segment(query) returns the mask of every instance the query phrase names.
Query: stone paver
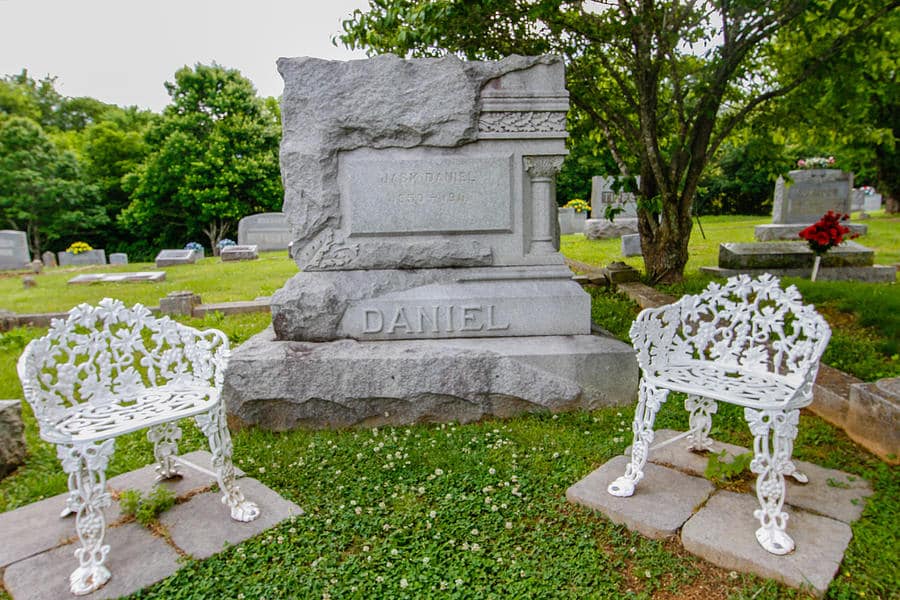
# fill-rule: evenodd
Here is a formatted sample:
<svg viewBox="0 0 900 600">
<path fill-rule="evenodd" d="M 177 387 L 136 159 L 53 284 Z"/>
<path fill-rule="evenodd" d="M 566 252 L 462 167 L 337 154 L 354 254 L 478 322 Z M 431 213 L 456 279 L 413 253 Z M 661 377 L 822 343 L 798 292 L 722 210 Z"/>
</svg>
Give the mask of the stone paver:
<svg viewBox="0 0 900 600">
<path fill-rule="evenodd" d="M 59 516 L 65 505 L 66 494 L 62 494 L 30 504 L 20 508 L 0 514 L 0 569 L 11 564 L 60 545 L 75 536 L 74 516 L 63 518 Z"/>
<path fill-rule="evenodd" d="M 168 530 L 174 544 L 195 558 L 205 559 L 223 550 L 226 545 L 234 545 L 250 538 L 292 516 L 303 514 L 303 510 L 297 505 L 282 498 L 278 494 L 252 478 L 240 479 L 240 487 L 246 498 L 256 503 L 262 511 L 257 520 L 247 523 L 236 522 L 229 517 L 229 510 L 221 501 L 221 493 L 205 492 L 192 497 L 190 501 L 176 506 L 161 515 L 160 521 Z"/>
<path fill-rule="evenodd" d="M 797 507 L 847 523 L 851 523 L 860 517 L 864 508 L 864 499 L 873 493 L 868 482 L 860 478 L 838 470 L 828 469 L 803 461 L 794 461 L 799 470 L 808 476 L 810 482 L 801 484 L 787 477 L 786 502 L 790 507 Z M 651 451 L 649 460 L 654 463 L 671 466 L 679 470 L 700 476 L 704 473 L 708 458 L 707 454 L 693 452 L 687 449 L 687 440 L 683 439 L 659 449 Z M 740 454 L 750 452 L 747 448 L 715 441 L 713 445 L 713 452 L 720 452 L 724 449 L 730 457 Z M 681 432 L 663 429 L 656 432 L 654 444 L 670 439 Z"/>
<path fill-rule="evenodd" d="M 74 514 L 63 518 L 59 516 L 64 507 L 68 494 L 64 493 L 8 512 L 0 513 L 0 561 L 0 568 L 54 548 L 76 537 Z M 144 493 L 149 492 L 156 481 L 155 465 L 149 465 L 140 469 L 111 478 L 108 482 L 108 488 L 120 492 L 127 489 L 136 489 Z M 194 469 L 182 466 L 183 477 L 162 481 L 162 485 L 170 488 L 179 497 L 183 497 L 189 492 L 208 487 L 215 482 L 214 478 Z M 211 454 L 202 450 L 185 454 L 183 458 L 203 468 L 211 469 Z M 112 505 L 105 510 L 108 525 L 115 523 L 123 517 L 118 501 L 113 500 Z M 238 476 L 243 476 L 243 471 L 236 469 Z"/>
<path fill-rule="evenodd" d="M 632 497 L 621 498 L 610 495 L 607 491 L 607 485 L 623 474 L 629 459 L 619 456 L 609 461 L 569 488 L 565 496 L 569 501 L 601 512 L 616 523 L 622 524 L 650 538 L 660 539 L 674 535 L 699 505 L 703 504 L 714 490 L 714 486 L 705 479 L 690 476 L 672 469 L 650 463 L 646 465 L 644 479 L 638 484 Z"/>
<path fill-rule="evenodd" d="M 758 506 L 755 496 L 719 490 L 683 527 L 681 535 L 682 543 L 687 551 L 723 568 L 752 573 L 779 581 L 793 587 L 807 587 L 819 597 L 825 593 L 839 566 L 852 535 L 849 525 L 836 520 L 798 510 L 791 512 L 786 531 L 794 538 L 796 546 L 792 553 L 782 556 L 769 555 L 757 542 L 754 531 L 760 526 L 752 513 Z"/>
<path fill-rule="evenodd" d="M 82 597 L 92 600 L 118 597 L 127 595 L 163 579 L 179 568 L 178 553 L 162 539 L 154 536 L 148 529 L 134 523 L 108 529 L 106 539 L 112 548 L 106 563 L 112 574 L 111 579 L 100 589 L 89 595 Z M 73 553 L 77 546 L 71 543 L 13 564 L 6 568 L 3 579 L 4 586 L 15 600 L 41 600 L 75 598 L 69 592 L 69 575 L 79 564 Z"/>
</svg>

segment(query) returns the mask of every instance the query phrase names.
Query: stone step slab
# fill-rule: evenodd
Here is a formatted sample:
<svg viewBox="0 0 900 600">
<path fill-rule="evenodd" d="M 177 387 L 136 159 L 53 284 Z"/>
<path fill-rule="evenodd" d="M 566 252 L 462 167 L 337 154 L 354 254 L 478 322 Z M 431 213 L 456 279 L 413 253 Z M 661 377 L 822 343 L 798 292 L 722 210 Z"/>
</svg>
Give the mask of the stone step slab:
<svg viewBox="0 0 900 600">
<path fill-rule="evenodd" d="M 663 539 L 675 535 L 697 508 L 705 502 L 715 489 L 709 481 L 650 463 L 645 466 L 645 477 L 638 485 L 633 496 L 626 498 L 612 496 L 607 491 L 607 486 L 624 473 L 630 459 L 619 455 L 567 489 L 566 495 L 567 501 L 601 512 L 616 524 L 621 524 L 652 539 Z"/>
<path fill-rule="evenodd" d="M 792 478 L 786 478 L 786 504 L 850 524 L 861 517 L 865 504 L 865 499 L 873 494 L 871 486 L 866 480 L 842 471 L 824 468 L 808 462 L 795 460 L 795 464 L 801 472 L 807 475 L 809 482 L 803 485 Z M 703 477 L 709 454 L 693 452 L 687 449 L 688 441 L 684 439 L 651 451 L 648 461 L 661 465 L 670 466 L 688 474 Z M 740 446 L 714 441 L 712 451 L 718 453 L 725 449 L 729 462 L 736 455 L 747 453 L 752 451 Z M 680 434 L 678 431 L 663 429 L 655 433 L 654 444 L 662 443 Z M 625 451 L 630 454 L 630 448 Z"/>
<path fill-rule="evenodd" d="M 189 502 L 177 505 L 160 516 L 160 521 L 168 530 L 175 545 L 189 555 L 196 559 L 206 559 L 221 551 L 228 545 L 236 545 L 272 527 L 288 518 L 302 515 L 304 511 L 294 503 L 284 499 L 274 491 L 252 478 L 244 478 L 239 481 L 239 486 L 245 497 L 258 505 L 261 512 L 258 518 L 248 523 L 233 521 L 229 515 L 229 508 L 221 502 L 222 495 L 218 492 L 205 492 L 192 497 Z"/>
<path fill-rule="evenodd" d="M 823 596 L 837 571 L 852 536 L 850 528 L 846 523 L 798 510 L 791 512 L 786 531 L 795 541 L 795 550 L 790 554 L 779 556 L 770 554 L 759 545 L 754 534 L 760 523 L 752 516 L 759 504 L 754 496 L 719 490 L 684 526 L 681 533 L 682 544 L 687 551 L 725 569 L 747 572 L 778 581 L 792 587 L 805 588 L 818 597 Z"/>
<path fill-rule="evenodd" d="M 105 541 L 112 547 L 106 563 L 112 574 L 110 581 L 99 590 L 87 596 L 90 600 L 130 595 L 171 575 L 184 564 L 183 555 L 203 560 L 233 545 L 238 544 L 289 518 L 304 515 L 302 509 L 254 479 L 241 478 L 238 483 L 246 497 L 261 508 L 261 516 L 247 524 L 232 520 L 219 492 L 197 492 L 199 482 L 209 486 L 210 477 L 193 470 L 184 469 L 200 476 L 169 480 L 162 485 L 171 485 L 183 501 L 161 515 L 160 522 L 171 533 L 172 545 L 135 522 L 109 526 Z M 64 494 L 0 515 L 0 530 L 4 544 L 0 544 L 0 568 L 4 567 L 3 584 L 14 600 L 28 599 L 69 598 L 68 577 L 78 564 L 73 552 L 78 548 L 73 516 L 62 519 L 57 516 L 66 498 Z M 134 488 L 148 492 L 147 480 L 152 481 L 152 466 L 112 478 L 108 484 L 114 489 Z M 188 453 L 185 458 L 205 468 L 209 467 L 209 452 Z M 121 515 L 116 502 L 107 512 L 108 516 Z"/>
<path fill-rule="evenodd" d="M 0 538 L 4 539 L 0 546 L 0 568 L 2 568 L 70 542 L 76 538 L 74 514 L 61 519 L 60 514 L 64 507 L 68 493 L 64 493 L 0 514 Z M 144 494 L 150 492 L 155 483 L 156 474 L 154 464 L 112 478 L 107 481 L 108 488 L 115 493 L 134 488 Z M 215 482 L 215 478 L 194 469 L 182 468 L 183 477 L 166 480 L 160 483 L 174 492 L 177 498 L 181 498 L 199 489 L 205 489 Z M 211 454 L 205 450 L 185 454 L 183 458 L 205 469 L 211 469 Z M 106 523 L 111 526 L 124 517 L 119 502 L 114 499 L 110 507 L 105 510 Z M 237 477 L 243 476 L 243 472 L 236 468 Z"/>
<path fill-rule="evenodd" d="M 154 536 L 147 528 L 135 523 L 107 529 L 106 542 L 112 547 L 106 563 L 113 576 L 102 588 L 84 597 L 93 600 L 113 598 L 129 595 L 174 573 L 180 566 L 178 553 L 161 538 Z M 69 591 L 69 575 L 79 564 L 74 555 L 76 545 L 68 544 L 15 563 L 6 568 L 3 578 L 4 586 L 14 600 L 42 600 L 76 598 Z"/>
</svg>

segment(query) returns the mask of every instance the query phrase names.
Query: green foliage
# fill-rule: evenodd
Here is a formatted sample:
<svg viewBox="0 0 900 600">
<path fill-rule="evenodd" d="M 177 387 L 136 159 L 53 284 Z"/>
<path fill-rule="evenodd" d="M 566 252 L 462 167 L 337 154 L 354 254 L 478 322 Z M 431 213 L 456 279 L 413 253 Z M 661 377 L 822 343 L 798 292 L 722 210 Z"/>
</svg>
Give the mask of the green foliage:
<svg viewBox="0 0 900 600">
<path fill-rule="evenodd" d="M 727 459 L 728 454 L 725 449 L 718 453 L 709 452 L 707 465 L 704 471 L 704 476 L 717 485 L 725 487 L 733 483 L 738 479 L 745 478 L 749 473 L 749 465 L 753 458 L 753 452 L 742 453 L 736 455 L 730 460 Z"/>
<path fill-rule="evenodd" d="M 889 196 L 900 197 L 900 150 L 897 143 L 900 132 L 898 61 L 900 54 L 900 11 L 896 11 L 896 3 L 879 0 L 858 0 L 854 2 L 831 2 L 829 23 L 808 19 L 802 28 L 781 32 L 768 63 L 782 73 L 800 73 L 837 31 L 852 32 L 855 42 L 829 60 L 825 71 L 809 83 L 778 102 L 769 114 L 765 124 L 773 133 L 781 137 L 794 160 L 814 155 L 836 155 L 840 169 L 854 172 L 856 185 L 873 185 Z M 867 17 L 875 8 L 885 11 L 881 18 L 871 20 Z"/>
<path fill-rule="evenodd" d="M 193 69 L 185 67 L 176 72 L 174 81 L 165 84 L 173 102 L 164 110 L 162 118 L 152 126 L 147 136 L 150 151 L 137 169 L 124 179 L 124 188 L 130 193 L 131 203 L 119 216 L 120 224 L 161 245 L 180 247 L 188 240 L 206 234 L 212 248 L 230 231 L 234 231 L 238 220 L 248 214 L 280 209 L 283 194 L 278 161 L 279 116 L 270 104 L 257 97 L 253 85 L 236 70 L 198 64 Z"/>
<path fill-rule="evenodd" d="M 877 4 L 870 0 L 827 3 L 792 2 L 723 4 L 671 2 L 583 2 L 579 0 L 496 0 L 474 3 L 464 0 L 433 2 L 406 0 L 371 0 L 366 11 L 357 10 L 343 24 L 342 40 L 347 46 L 365 48 L 371 53 L 395 52 L 401 55 L 436 56 L 448 51 L 469 58 L 496 58 L 509 54 L 555 53 L 566 58 L 567 85 L 575 113 L 595 139 L 604 141 L 621 174 L 641 176 L 638 207 L 648 276 L 655 281 L 679 281 L 688 259 L 687 247 L 692 227 L 692 206 L 708 161 L 734 129 L 768 102 L 795 89 L 797 85 L 828 68 L 828 62 L 846 47 L 866 45 L 858 34 L 886 15 L 895 2 Z M 810 37 L 802 52 L 802 68 L 771 71 L 766 63 L 776 50 L 776 37 L 782 32 Z"/>
<path fill-rule="evenodd" d="M 106 223 L 108 219 L 102 207 L 98 206 L 95 188 L 84 183 L 76 158 L 71 152 L 58 150 L 36 122 L 24 117 L 12 117 L 0 120 L 0 219 L 11 227 L 26 232 L 32 254 L 38 256 L 48 243 L 80 232 L 87 233 Z"/>
<path fill-rule="evenodd" d="M 124 490 L 120 495 L 119 501 L 123 514 L 133 517 L 142 525 L 147 526 L 156 521 L 159 515 L 175 505 L 176 498 L 175 493 L 165 486 L 156 485 L 149 494 L 143 495 L 139 490 L 133 489 Z"/>
</svg>

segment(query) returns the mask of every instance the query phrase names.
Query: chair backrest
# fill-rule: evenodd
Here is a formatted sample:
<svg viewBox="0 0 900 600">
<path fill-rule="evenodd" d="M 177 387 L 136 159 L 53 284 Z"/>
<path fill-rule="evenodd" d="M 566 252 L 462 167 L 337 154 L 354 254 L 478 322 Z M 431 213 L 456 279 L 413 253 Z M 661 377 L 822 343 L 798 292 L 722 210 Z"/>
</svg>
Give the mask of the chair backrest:
<svg viewBox="0 0 900 600">
<path fill-rule="evenodd" d="M 793 380 L 814 379 L 818 368 L 818 362 L 827 345 L 831 333 L 828 325 L 812 305 L 804 305 L 795 285 L 783 290 L 777 278 L 768 273 L 754 279 L 747 275 L 740 275 L 729 278 L 724 285 L 713 282 L 700 295 L 686 295 L 674 304 L 642 311 L 632 326 L 630 334 L 641 368 L 652 371 L 684 360 L 706 360 L 727 366 L 731 365 L 755 372 L 781 375 Z"/>
<path fill-rule="evenodd" d="M 18 362 L 18 373 L 26 397 L 43 429 L 45 421 L 53 421 L 67 408 L 79 403 L 104 404 L 112 401 L 127 402 L 130 393 L 172 382 L 201 383 L 221 389 L 229 352 L 228 338 L 220 331 L 213 329 L 202 332 L 164 317 L 154 317 L 150 310 L 139 304 L 127 309 L 121 301 L 105 298 L 96 306 L 82 304 L 70 310 L 67 319 L 54 319 L 46 335 L 29 343 Z"/>
</svg>

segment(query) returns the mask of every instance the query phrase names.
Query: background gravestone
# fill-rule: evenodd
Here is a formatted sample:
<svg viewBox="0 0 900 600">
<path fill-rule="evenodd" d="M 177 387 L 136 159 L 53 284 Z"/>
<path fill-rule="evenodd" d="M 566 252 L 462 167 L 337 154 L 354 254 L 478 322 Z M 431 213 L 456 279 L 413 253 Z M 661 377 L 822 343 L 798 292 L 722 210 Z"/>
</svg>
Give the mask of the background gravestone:
<svg viewBox="0 0 900 600">
<path fill-rule="evenodd" d="M 850 214 L 852 205 L 852 187 L 853 175 L 836 169 L 808 169 L 789 171 L 790 184 L 780 176 L 776 182 L 774 196 L 772 224 L 756 226 L 755 231 L 756 240 L 764 241 L 780 239 L 796 240 L 801 230 L 817 221 L 829 210 L 839 213 Z M 846 223 L 853 233 L 865 234 L 867 230 L 866 226 L 853 223 Z"/>
<path fill-rule="evenodd" d="M 171 266 L 191 264 L 195 264 L 198 259 L 202 258 L 202 253 L 195 250 L 183 249 L 164 249 L 159 252 L 155 259 L 155 264 L 157 268 Z"/>
<path fill-rule="evenodd" d="M 641 256 L 642 252 L 640 234 L 626 234 L 621 237 L 621 252 L 624 257 Z"/>
<path fill-rule="evenodd" d="M 24 434 L 24 428 L 21 413 L 21 402 L 17 400 L 0 400 L 0 480 L 23 463 L 27 452 Z"/>
<path fill-rule="evenodd" d="M 45 267 L 57 267 L 57 262 L 56 256 L 53 252 L 47 251 L 41 255 L 41 259 Z"/>
<path fill-rule="evenodd" d="M 58 262 L 59 266 L 74 266 L 97 265 L 103 265 L 107 264 L 105 252 L 103 249 L 95 249 L 75 254 L 63 251 L 58 253 Z"/>
<path fill-rule="evenodd" d="M 227 246 L 220 251 L 220 260 L 224 262 L 254 260 L 259 258 L 258 253 L 258 247 L 255 245 L 235 245 L 231 246 Z"/>
<path fill-rule="evenodd" d="M 121 265 L 128 264 L 128 257 L 126 253 L 111 253 L 109 256 L 109 264 L 114 265 Z"/>
<path fill-rule="evenodd" d="M 11 230 L 0 230 L 0 270 L 9 270 L 26 268 L 31 260 L 28 248 L 27 237 L 26 232 Z"/>
<path fill-rule="evenodd" d="M 560 234 L 565 235 L 580 233 L 584 233 L 585 224 L 587 217 L 587 212 L 576 212 L 574 208 L 559 207 L 558 210 L 558 218 Z"/>
<path fill-rule="evenodd" d="M 290 225 L 294 259 L 301 271 L 271 297 L 273 329 L 251 339 L 232 353 L 223 394 L 232 418 L 270 428 L 365 426 L 426 420 L 462 421 L 532 410 L 555 410 L 633 402 L 638 368 L 627 344 L 591 334 L 590 298 L 573 279 L 559 251 L 553 183 L 565 156 L 565 118 L 568 105 L 562 61 L 553 57 L 513 57 L 497 62 L 462 62 L 456 57 L 404 60 L 385 54 L 369 60 L 343 62 L 304 58 L 278 60 L 284 81 L 281 162 L 285 193 L 284 212 Z"/>
<path fill-rule="evenodd" d="M 589 239 L 603 239 L 620 237 L 624 235 L 637 234 L 638 230 L 637 219 L 637 207 L 635 195 L 629 192 L 619 192 L 612 189 L 617 177 L 610 176 L 593 176 L 592 180 L 591 201 L 591 217 L 585 224 L 585 236 Z M 619 210 L 612 221 L 606 216 L 607 208 Z"/>
<path fill-rule="evenodd" d="M 260 251 L 282 251 L 287 248 L 292 240 L 289 226 L 283 212 L 270 212 L 251 215 L 241 219 L 238 226 L 238 245 L 256 245 Z"/>
</svg>

